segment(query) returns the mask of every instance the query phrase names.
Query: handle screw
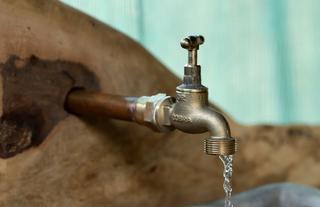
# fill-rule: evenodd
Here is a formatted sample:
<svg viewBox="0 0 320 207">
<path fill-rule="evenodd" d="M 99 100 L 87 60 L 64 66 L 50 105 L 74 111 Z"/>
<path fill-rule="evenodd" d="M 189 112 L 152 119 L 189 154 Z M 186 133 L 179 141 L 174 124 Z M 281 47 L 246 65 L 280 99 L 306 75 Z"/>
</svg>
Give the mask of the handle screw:
<svg viewBox="0 0 320 207">
<path fill-rule="evenodd" d="M 203 44 L 204 42 L 204 37 L 200 35 L 196 36 L 189 36 L 186 38 L 182 39 L 180 43 L 182 48 L 184 48 L 190 50 L 197 50 L 199 49 L 199 45 Z"/>
</svg>

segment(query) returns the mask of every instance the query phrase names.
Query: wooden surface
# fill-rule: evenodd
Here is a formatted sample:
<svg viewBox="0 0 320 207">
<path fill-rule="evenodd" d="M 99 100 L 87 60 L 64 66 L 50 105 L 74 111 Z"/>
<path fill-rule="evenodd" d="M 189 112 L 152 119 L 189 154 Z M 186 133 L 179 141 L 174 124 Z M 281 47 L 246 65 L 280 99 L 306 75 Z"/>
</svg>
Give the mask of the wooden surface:
<svg viewBox="0 0 320 207">
<path fill-rule="evenodd" d="M 189 204 L 204 202 L 223 197 L 222 182 L 222 167 L 217 157 L 206 156 L 202 151 L 202 141 L 208 134 L 196 135 L 185 134 L 177 131 L 166 134 L 157 133 L 136 124 L 113 120 L 83 119 L 70 115 L 55 124 L 42 143 L 10 158 L 0 160 L 0 205 L 14 207 L 28 206 L 32 207 L 55 206 L 85 207 L 114 206 L 183 206 Z M 28 0 L 30 1 L 11 0 L 0 2 L 0 18 L 1 28 L 0 55 L 1 69 L 13 54 L 23 60 L 35 56 L 42 61 L 64 61 L 74 64 L 80 64 L 94 74 L 103 92 L 125 95 L 150 95 L 161 91 L 173 95 L 179 80 L 140 46 L 122 34 L 98 22 L 55 1 Z M 320 140 L 320 128 L 313 126 L 243 126 L 229 119 L 233 135 L 241 138 L 240 149 L 235 159 L 234 182 L 235 191 L 240 192 L 256 186 L 271 182 L 286 181 L 297 182 L 320 187 L 320 153 L 318 149 Z M 3 100 L 6 89 L 2 86 L 0 92 Z M 3 115 L 5 110 L 4 104 L 0 103 L 0 107 Z M 24 69 L 26 61 L 22 60 L 20 69 Z M 1 81 L 4 86 L 3 75 Z"/>
</svg>

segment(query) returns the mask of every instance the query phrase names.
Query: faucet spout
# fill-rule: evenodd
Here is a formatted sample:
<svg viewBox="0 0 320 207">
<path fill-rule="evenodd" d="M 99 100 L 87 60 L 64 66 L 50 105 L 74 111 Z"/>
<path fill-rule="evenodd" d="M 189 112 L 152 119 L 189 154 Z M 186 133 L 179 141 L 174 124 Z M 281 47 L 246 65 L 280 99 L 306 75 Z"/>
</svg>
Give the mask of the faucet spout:
<svg viewBox="0 0 320 207">
<path fill-rule="evenodd" d="M 210 137 L 205 139 L 204 144 L 204 148 L 206 153 L 210 155 L 230 155 L 236 153 L 236 141 L 231 135 L 230 128 L 228 123 L 224 116 L 209 106 L 208 101 L 208 93 L 206 88 L 202 87 L 196 91 L 191 91 L 188 89 L 177 87 L 176 101 L 173 105 L 170 115 L 170 123 L 174 128 L 182 131 L 188 133 L 199 133 L 210 132 Z"/>
<path fill-rule="evenodd" d="M 208 131 L 209 131 L 211 136 L 220 137 L 231 137 L 230 128 L 228 123 L 224 116 L 218 112 L 217 112 L 213 109 L 208 107 L 204 109 L 203 108 L 201 115 L 205 124 L 207 127 Z"/>
<path fill-rule="evenodd" d="M 204 141 L 204 150 L 207 154 L 212 155 L 230 155 L 235 153 L 237 149 L 237 146 L 236 139 L 231 136 L 230 128 L 228 123 L 224 116 L 218 112 L 215 111 L 211 109 L 207 109 L 204 116 L 206 117 L 205 119 L 210 133 L 210 137 L 206 138 Z"/>
</svg>

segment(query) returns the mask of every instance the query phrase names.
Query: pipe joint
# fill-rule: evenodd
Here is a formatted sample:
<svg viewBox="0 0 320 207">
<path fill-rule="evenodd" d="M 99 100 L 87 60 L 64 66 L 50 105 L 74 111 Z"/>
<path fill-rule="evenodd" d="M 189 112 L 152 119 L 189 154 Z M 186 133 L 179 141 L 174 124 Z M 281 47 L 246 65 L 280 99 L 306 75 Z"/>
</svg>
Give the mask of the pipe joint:
<svg viewBox="0 0 320 207">
<path fill-rule="evenodd" d="M 161 93 L 151 96 L 143 96 L 137 99 L 136 104 L 136 106 L 135 121 L 141 124 L 143 124 L 151 128 L 156 131 L 165 132 L 167 132 L 173 130 L 173 127 L 172 127 L 169 119 L 170 115 L 169 116 L 170 112 L 172 106 L 174 102 L 174 98 L 162 93 Z"/>
</svg>

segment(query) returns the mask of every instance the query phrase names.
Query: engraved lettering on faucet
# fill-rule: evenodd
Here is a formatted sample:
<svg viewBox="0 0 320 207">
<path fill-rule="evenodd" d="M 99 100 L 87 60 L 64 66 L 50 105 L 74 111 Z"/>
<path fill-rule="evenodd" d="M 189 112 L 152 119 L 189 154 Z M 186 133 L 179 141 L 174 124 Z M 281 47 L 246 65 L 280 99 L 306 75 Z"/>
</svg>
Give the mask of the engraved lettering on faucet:
<svg viewBox="0 0 320 207">
<path fill-rule="evenodd" d="M 174 121 L 181 122 L 192 123 L 192 121 L 190 117 L 188 117 L 181 115 L 176 114 L 172 114 L 172 120 Z"/>
<path fill-rule="evenodd" d="M 184 94 L 177 94 L 177 97 L 176 98 L 178 102 L 186 102 L 186 95 Z"/>
</svg>

